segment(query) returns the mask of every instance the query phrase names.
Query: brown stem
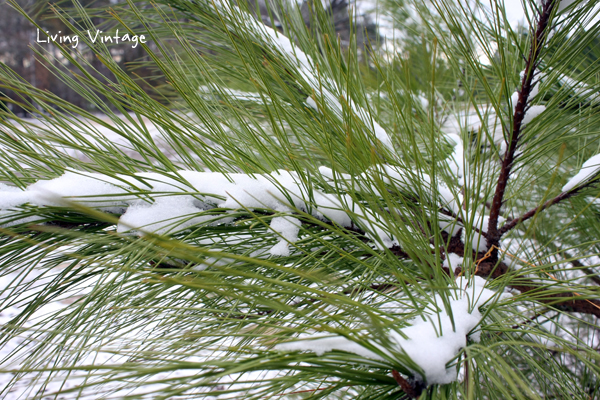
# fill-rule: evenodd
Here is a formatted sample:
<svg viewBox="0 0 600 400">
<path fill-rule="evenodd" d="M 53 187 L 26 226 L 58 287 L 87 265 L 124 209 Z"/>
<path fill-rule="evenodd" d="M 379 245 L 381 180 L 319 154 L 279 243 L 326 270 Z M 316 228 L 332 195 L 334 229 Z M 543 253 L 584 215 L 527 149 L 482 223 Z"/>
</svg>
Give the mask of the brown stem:
<svg viewBox="0 0 600 400">
<path fill-rule="evenodd" d="M 539 212 L 544 210 L 560 202 L 576 195 L 579 191 L 593 182 L 590 183 L 567 192 L 564 192 L 552 199 L 547 201 L 543 204 L 530 210 L 524 214 L 517 218 L 513 219 L 502 226 L 502 228 L 498 230 L 499 237 L 503 236 L 506 233 L 515 227 L 519 224 L 535 216 Z"/>
<path fill-rule="evenodd" d="M 547 35 L 547 30 L 550 17 L 554 8 L 559 2 L 556 0 L 547 0 L 544 4 L 538 21 L 535 33 L 532 37 L 531 42 L 529 55 L 527 59 L 517 103 L 514 110 L 512 131 L 506 152 L 503 159 L 501 169 L 491 207 L 488 227 L 487 248 L 492 249 L 491 260 L 493 261 L 497 260 L 497 248 L 501 237 L 498 227 L 498 219 L 503 202 L 504 196 L 515 158 L 515 154 L 518 147 L 521 136 L 522 124 L 528 105 L 529 97 L 533 87 L 532 83 L 536 66 Z"/>
<path fill-rule="evenodd" d="M 567 292 L 543 295 L 548 289 L 546 285 L 542 283 L 538 283 L 526 278 L 520 277 L 512 280 L 507 286 L 522 293 L 537 294 L 542 294 L 542 296 L 536 296 L 535 301 L 553 306 L 564 311 L 585 313 L 594 315 L 600 319 L 600 301 L 596 300 L 578 299 L 578 294 L 571 292 Z M 490 256 L 481 252 L 477 253 L 469 249 L 465 249 L 464 243 L 458 238 L 450 236 L 443 231 L 442 236 L 447 245 L 445 252 L 456 254 L 461 257 L 467 257 L 475 259 L 477 267 L 473 274 L 485 278 L 496 279 L 510 272 L 510 267 L 502 262 L 492 261 Z M 463 272 L 462 268 L 457 268 L 454 272 L 455 277 Z M 444 271 L 450 276 L 450 271 Z"/>
<path fill-rule="evenodd" d="M 404 392 L 409 398 L 414 399 L 418 398 L 422 392 L 425 387 L 422 382 L 411 379 L 407 380 L 396 370 L 392 370 L 392 375 L 393 377 Z"/>
</svg>

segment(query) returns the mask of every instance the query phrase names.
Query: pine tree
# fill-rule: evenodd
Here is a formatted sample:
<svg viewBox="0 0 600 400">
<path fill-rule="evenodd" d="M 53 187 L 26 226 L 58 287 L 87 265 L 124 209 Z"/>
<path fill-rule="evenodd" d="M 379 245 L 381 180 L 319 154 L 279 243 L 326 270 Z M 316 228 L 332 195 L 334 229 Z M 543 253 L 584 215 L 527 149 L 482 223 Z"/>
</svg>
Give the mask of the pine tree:
<svg viewBox="0 0 600 400">
<path fill-rule="evenodd" d="M 546 0 L 528 3 L 528 34 L 509 26 L 500 1 L 490 9 L 447 0 L 401 3 L 408 33 L 393 47 L 360 58 L 355 33 L 345 47 L 336 35 L 330 14 L 319 1 L 312 4 L 309 25 L 299 7 L 271 3 L 269 10 L 279 25 L 267 26 L 245 2 L 166 0 L 155 3 L 116 4 L 104 31 L 136 38 L 165 84 L 151 88 L 149 79 L 134 79 L 111 56 L 110 44 L 91 40 L 93 10 L 54 7 L 57 17 L 79 36 L 81 48 L 57 44 L 74 71 L 52 71 L 105 114 L 93 114 L 35 86 L 0 64 L 0 89 L 22 94 L 21 108 L 40 111 L 38 121 L 19 119 L 5 110 L 0 125 L 0 232 L 1 310 L 6 321 L 1 332 L 3 396 L 27 382 L 26 398 L 277 398 L 420 399 L 595 398 L 600 393 L 598 339 L 599 171 L 598 64 L 588 56 L 600 26 L 589 24 L 594 16 L 594 2 Z M 92 75 L 91 53 L 111 71 L 111 76 Z M 54 55 L 38 46 L 38 57 Z"/>
</svg>

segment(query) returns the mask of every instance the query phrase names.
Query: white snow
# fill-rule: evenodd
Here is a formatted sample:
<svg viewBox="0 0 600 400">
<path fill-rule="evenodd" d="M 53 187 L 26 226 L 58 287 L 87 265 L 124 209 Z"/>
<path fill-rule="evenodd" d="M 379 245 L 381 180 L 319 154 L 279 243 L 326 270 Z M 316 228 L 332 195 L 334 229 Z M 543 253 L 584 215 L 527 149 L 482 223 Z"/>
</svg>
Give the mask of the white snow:
<svg viewBox="0 0 600 400">
<path fill-rule="evenodd" d="M 518 103 L 519 96 L 519 92 L 517 91 L 515 91 L 511 96 L 511 97 L 510 101 L 513 112 Z"/>
<path fill-rule="evenodd" d="M 306 102 L 308 106 L 316 111 L 320 111 L 319 110 L 318 106 L 314 99 L 310 96 L 308 96 L 306 100 Z"/>
<path fill-rule="evenodd" d="M 471 240 L 472 249 L 477 252 L 483 252 L 487 250 L 487 241 L 485 237 L 475 231 Z M 489 228 L 489 216 L 484 216 L 482 217 L 477 215 L 475 220 L 473 226 L 483 232 L 487 232 Z M 465 243 L 469 242 L 465 239 Z"/>
<path fill-rule="evenodd" d="M 427 110 L 429 107 L 429 101 L 421 94 L 415 94 L 417 95 L 413 95 L 413 99 L 419 102 L 423 110 Z"/>
<path fill-rule="evenodd" d="M 281 237 L 278 243 L 269 250 L 270 254 L 277 256 L 289 256 L 290 252 L 289 247 L 289 243 L 295 243 L 298 239 L 298 235 L 301 223 L 299 219 L 287 216 L 276 217 L 271 220 L 270 229 L 277 233 Z"/>
<path fill-rule="evenodd" d="M 224 87 L 220 87 L 200 86 L 198 91 L 203 94 L 205 98 L 212 98 L 216 95 L 221 94 L 240 101 L 244 101 L 260 103 L 264 102 L 269 103 L 269 96 L 261 96 L 261 94 L 256 92 L 252 92 L 242 91 L 234 89 Z"/>
<path fill-rule="evenodd" d="M 461 237 L 466 246 L 470 242 L 473 250 L 477 252 L 483 252 L 487 251 L 487 240 L 480 232 L 487 232 L 489 228 L 489 216 L 485 215 L 481 215 L 478 213 L 474 213 L 472 221 L 472 226 L 480 231 L 473 230 L 470 239 L 467 235 L 466 230 L 463 230 Z M 501 226 L 505 222 L 505 218 L 499 215 L 498 220 L 498 225 Z"/>
<path fill-rule="evenodd" d="M 376 353 L 349 339 L 339 336 L 305 335 L 300 340 L 276 345 L 275 349 L 281 351 L 307 351 L 322 355 L 333 350 L 345 351 L 369 359 L 386 362 L 397 361 L 390 359 L 394 353 L 404 352 L 412 361 L 418 365 L 424 374 L 423 379 L 429 384 L 446 384 L 457 380 L 457 370 L 455 365 L 446 366 L 466 346 L 468 335 L 475 341 L 479 340 L 480 332 L 472 332 L 483 318 L 478 308 L 495 298 L 501 299 L 509 295 L 500 294 L 485 288 L 486 281 L 478 276 L 469 280 L 465 290 L 457 290 L 454 297 L 449 298 L 451 314 L 442 308 L 442 298 L 437 294 L 422 315 L 411 320 L 408 327 L 390 330 L 387 337 L 382 340 L 368 339 L 368 341 L 382 351 Z M 457 284 L 462 285 L 462 280 L 458 280 Z M 386 343 L 392 348 L 385 348 Z"/>
<path fill-rule="evenodd" d="M 15 187 L 9 186 L 0 182 L 0 193 L 2 193 L 2 196 L 0 196 L 0 209 L 10 209 L 17 206 L 27 203 L 31 203 L 33 198 L 32 194 Z"/>
<path fill-rule="evenodd" d="M 523 125 L 527 125 L 529 123 L 535 118 L 540 115 L 544 111 L 545 111 L 546 107 L 541 105 L 534 105 L 536 106 L 531 106 L 527 111 L 523 119 L 522 123 Z"/>
<path fill-rule="evenodd" d="M 462 210 L 461 206 L 463 202 L 463 198 L 460 193 L 451 191 L 443 182 L 440 182 L 437 189 L 438 189 L 439 197 L 441 201 L 441 205 L 451 210 L 455 215 L 461 215 Z"/>
<path fill-rule="evenodd" d="M 309 192 L 296 173 L 282 170 L 267 174 L 253 176 L 246 174 L 226 174 L 214 172 L 180 171 L 171 174 L 141 173 L 127 176 L 119 174 L 116 178 L 97 174 L 68 171 L 58 178 L 40 181 L 31 185 L 24 191 L 5 185 L 0 186 L 0 215 L 10 212 L 12 219 L 13 207 L 27 203 L 38 206 L 68 206 L 73 203 L 77 203 L 111 212 L 121 213 L 124 208 L 125 212 L 119 219 L 118 232 L 143 234 L 143 232 L 170 233 L 200 224 L 217 224 L 230 223 L 232 219 L 200 214 L 209 209 L 268 209 L 279 212 L 296 208 L 304 211 L 311 210 L 313 216 L 327 219 L 343 227 L 350 227 L 353 222 L 362 227 L 375 242 L 389 247 L 397 243 L 386 230 L 378 215 L 362 207 L 346 194 L 324 193 L 313 187 L 311 193 L 314 202 L 309 202 Z M 294 239 L 289 226 L 281 232 L 290 243 Z M 272 254 L 286 254 L 285 244 L 278 244 Z"/>
<path fill-rule="evenodd" d="M 118 197 L 126 192 L 118 186 L 123 184 L 116 179 L 100 174 L 68 170 L 61 177 L 50 180 L 41 180 L 29 186 L 26 192 L 30 194 L 30 202 L 36 205 L 45 206 L 60 206 L 68 204 L 69 201 L 76 201 L 89 207 L 108 207 L 110 208 L 124 204 Z"/>
<path fill-rule="evenodd" d="M 497 115 L 494 109 L 490 107 L 481 106 L 479 113 L 472 109 L 461 112 L 456 115 L 450 115 L 439 129 L 447 136 L 455 134 L 460 137 L 463 131 L 472 132 L 477 132 L 481 131 L 484 139 L 481 145 L 489 145 L 486 141 L 486 135 L 489 134 L 492 143 L 500 146 L 505 145 L 505 140 L 502 125 L 502 121 L 501 117 Z M 463 173 L 468 174 L 468 172 Z"/>
<path fill-rule="evenodd" d="M 357 177 L 353 177 L 347 174 L 335 173 L 330 168 L 324 167 L 319 167 L 319 171 L 323 177 L 332 180 L 337 180 L 340 186 L 353 190 L 361 190 L 370 191 L 383 195 L 376 186 L 371 185 L 365 187 L 366 183 L 374 180 L 376 175 L 386 184 L 392 185 L 400 190 L 410 192 L 416 195 L 422 194 L 416 189 L 420 187 L 432 192 L 437 189 L 438 195 L 436 200 L 440 206 L 448 208 L 456 214 L 460 215 L 462 211 L 461 205 L 463 201 L 462 195 L 449 189 L 444 182 L 438 181 L 433 185 L 429 175 L 418 170 L 385 164 L 373 166 Z M 456 150 L 456 158 L 461 158 L 462 151 Z M 460 146 L 462 150 L 462 142 L 459 138 L 455 139 L 461 142 Z M 456 167 L 460 171 L 463 169 Z"/>
<path fill-rule="evenodd" d="M 109 276 L 94 275 L 81 281 L 75 286 L 53 298 L 43 306 L 37 308 L 24 324 L 20 334 L 4 342 L 0 348 L 0 391 L 6 389 L 2 394 L 3 400 L 17 400 L 37 398 L 49 399 L 98 398 L 98 388 L 85 387 L 93 382 L 101 384 L 103 393 L 110 397 L 121 398 L 129 396 L 144 398 L 141 394 L 153 390 L 148 384 L 119 391 L 120 383 L 106 382 L 104 377 L 81 370 L 77 371 L 77 367 L 85 365 L 100 368 L 104 365 L 117 365 L 126 363 L 129 359 L 131 343 L 144 343 L 159 324 L 159 321 L 145 318 L 139 322 L 125 321 L 126 315 L 115 315 L 112 326 L 106 326 L 106 331 L 102 332 L 102 345 L 98 341 L 82 350 L 75 359 L 74 370 L 60 370 L 63 364 L 55 364 L 52 357 L 44 358 L 43 354 L 54 354 L 65 343 L 46 343 L 47 351 L 29 364 L 23 364 L 24 359 L 35 350 L 42 341 L 55 340 L 54 335 L 61 328 L 60 323 L 62 318 L 70 312 L 77 312 L 77 301 L 90 293 Z M 46 285 L 57 277 L 63 267 L 60 265 L 50 270 L 39 268 L 17 270 L 0 276 L 0 302 L 4 303 L 0 311 L 0 326 L 8 325 L 15 317 L 24 312 L 29 302 L 36 296 L 42 296 Z M 159 374 L 159 379 L 177 376 L 192 376 L 200 371 L 183 369 L 178 371 Z M 5 371 L 33 368 L 57 368 L 54 373 L 29 371 L 17 374 Z M 201 357 L 187 356 L 188 362 L 204 361 Z M 56 394 L 61 391 L 72 389 L 79 385 L 81 390 Z M 8 386 L 11 380 L 16 380 L 15 385 L 8 390 Z M 79 346 L 72 337 L 69 346 Z M 85 336 L 98 334 L 81 331 Z M 20 292 L 18 296 L 13 296 L 15 288 Z M 168 383 L 154 388 L 166 388 Z M 119 275 L 111 273 L 113 279 Z M 37 339 L 28 340 L 29 335 Z"/>
<path fill-rule="evenodd" d="M 14 207 L 29 203 L 33 203 L 33 196 L 29 193 L 18 188 L 9 186 L 2 183 L 0 183 L 0 226 L 11 226 L 16 224 L 27 223 L 37 220 L 37 217 L 20 217 L 18 211 Z"/>
<path fill-rule="evenodd" d="M 367 349 L 359 344 L 341 336 L 317 336 L 316 340 L 309 335 L 306 335 L 300 338 L 302 339 L 306 339 L 297 341 L 279 344 L 275 346 L 276 349 L 282 351 L 306 351 L 313 352 L 320 356 L 328 352 L 335 350 L 344 351 L 358 355 L 362 357 L 381 361 L 385 361 L 385 359 L 373 352 Z"/>
<path fill-rule="evenodd" d="M 585 161 L 578 173 L 573 177 L 563 186 L 562 191 L 566 192 L 578 186 L 596 175 L 600 170 L 600 154 L 598 154 Z"/>
<path fill-rule="evenodd" d="M 561 73 L 557 73 L 559 81 L 564 85 L 564 87 L 572 91 L 576 96 L 580 98 L 584 101 L 589 102 L 594 105 L 600 103 L 600 93 L 599 93 L 591 87 L 585 83 L 581 81 L 579 81 Z M 551 72 L 556 72 L 554 71 L 550 69 Z"/>
<path fill-rule="evenodd" d="M 527 110 L 523 119 L 522 124 L 526 125 L 538 116 L 544 111 L 545 111 L 546 107 L 542 105 L 532 105 Z M 535 80 L 533 87 L 531 89 L 528 100 L 529 104 L 539 93 L 539 88 L 540 82 Z M 515 91 L 512 95 L 510 100 L 513 111 L 513 113 L 515 109 L 518 101 L 519 96 L 519 92 Z M 520 75 L 521 81 L 524 77 L 525 71 L 521 71 Z"/>
<path fill-rule="evenodd" d="M 451 143 L 454 147 L 453 152 L 447 160 L 448 167 L 453 175 L 457 178 L 459 185 L 462 185 L 464 182 L 464 155 L 463 142 L 460 136 L 452 133 L 445 136 Z"/>
<path fill-rule="evenodd" d="M 438 213 L 438 225 L 441 230 L 448 232 L 451 236 L 455 236 L 460 232 L 463 227 L 456 219 L 451 217 L 444 214 Z"/>
<path fill-rule="evenodd" d="M 432 193 L 437 189 L 437 198 L 433 199 L 440 206 L 448 209 L 464 220 L 469 220 L 462 207 L 464 199 L 458 188 L 450 189 L 444 182 L 438 181 L 433 183 L 430 176 L 417 170 L 384 164 L 371 167 L 371 168 L 357 177 L 353 177 L 347 174 L 338 173 L 326 167 L 319 167 L 320 174 L 329 180 L 336 180 L 338 185 L 342 188 L 358 191 L 363 190 L 378 193 L 383 196 L 379 188 L 373 185 L 365 186 L 367 182 L 372 181 L 375 176 L 379 176 L 383 183 L 392 185 L 401 191 L 413 193 L 419 197 L 422 193 L 416 189 L 421 188 Z M 463 164 L 462 159 L 462 140 L 456 134 L 449 134 L 448 139 L 455 143 L 460 143 L 455 146 L 455 150 L 451 159 L 447 159 L 448 163 L 455 167 L 455 170 L 460 177 L 459 182 L 463 182 L 462 169 L 458 166 Z M 448 230 L 452 235 L 456 235 L 464 225 L 457 222 L 455 218 L 439 213 L 438 218 L 439 225 L 442 230 Z M 385 236 L 380 232 L 376 237 L 383 238 L 384 247 L 396 242 L 394 238 Z M 377 221 L 376 215 L 370 214 L 361 216 L 356 220 Z M 481 222 L 477 212 L 474 217 L 475 221 Z"/>
<path fill-rule="evenodd" d="M 449 268 L 449 269 L 453 270 L 463 265 L 464 259 L 464 258 L 452 253 L 446 255 L 446 258 L 443 263 L 443 267 Z"/>
<path fill-rule="evenodd" d="M 140 229 L 144 231 L 160 234 L 172 233 L 177 231 L 184 230 L 192 226 L 201 224 L 210 221 L 217 223 L 225 221 L 215 219 L 214 215 L 197 216 L 203 211 L 194 205 L 192 196 L 170 196 L 158 198 L 152 205 L 141 203 L 131 205 L 124 214 L 120 217 L 117 232 L 123 233 L 133 231 Z"/>
</svg>

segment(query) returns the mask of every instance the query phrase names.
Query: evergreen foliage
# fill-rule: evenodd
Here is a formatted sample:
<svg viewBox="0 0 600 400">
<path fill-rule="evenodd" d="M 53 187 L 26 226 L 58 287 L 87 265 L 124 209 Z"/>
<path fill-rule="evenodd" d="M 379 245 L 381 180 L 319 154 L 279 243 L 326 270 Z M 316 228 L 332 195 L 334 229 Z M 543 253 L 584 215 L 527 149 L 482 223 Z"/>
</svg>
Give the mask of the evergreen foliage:
<svg viewBox="0 0 600 400">
<path fill-rule="evenodd" d="M 37 121 L 17 118 L 4 109 L 0 123 L 0 258 L 0 309 L 13 315 L 0 332 L 0 347 L 13 350 L 1 361 L 2 371 L 14 374 L 2 395 L 31 378 L 27 398 L 139 398 L 507 399 L 594 398 L 600 394 L 599 320 L 600 314 L 598 165 L 600 118 L 598 111 L 599 65 L 593 48 L 600 26 L 588 24 L 594 16 L 594 2 L 546 0 L 528 3 L 528 35 L 508 24 L 501 2 L 494 1 L 492 10 L 449 0 L 385 4 L 406 29 L 396 45 L 405 51 L 371 51 L 367 58 L 353 33 L 345 47 L 336 36 L 330 13 L 318 2 L 311 4 L 309 25 L 300 7 L 270 3 L 271 30 L 246 3 L 210 0 L 165 0 L 116 4 L 108 16 L 95 9 L 53 7 L 58 18 L 86 43 L 112 75 L 89 73 L 95 64 L 67 46 L 58 46 L 75 71 L 53 70 L 62 80 L 105 114 L 93 114 L 33 85 L 0 64 L 0 89 L 22 94 L 21 107 L 40 113 Z M 151 80 L 137 79 L 112 58 L 108 44 L 90 42 L 86 30 L 95 30 L 90 15 L 108 17 L 123 34 L 146 35 L 151 67 L 167 83 L 149 90 Z M 37 47 L 39 58 L 56 54 Z"/>
</svg>

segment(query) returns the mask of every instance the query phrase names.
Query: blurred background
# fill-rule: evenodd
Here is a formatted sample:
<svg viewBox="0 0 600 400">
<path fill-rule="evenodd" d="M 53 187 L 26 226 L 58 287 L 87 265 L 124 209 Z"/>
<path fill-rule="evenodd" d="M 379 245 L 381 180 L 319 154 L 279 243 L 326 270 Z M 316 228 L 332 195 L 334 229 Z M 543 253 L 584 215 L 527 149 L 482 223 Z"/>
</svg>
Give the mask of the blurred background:
<svg viewBox="0 0 600 400">
<path fill-rule="evenodd" d="M 5 0 L 0 0 L 0 62 L 11 69 L 25 81 L 42 90 L 47 90 L 69 102 L 90 111 L 95 111 L 92 105 L 43 65 L 50 62 L 65 72 L 71 70 L 69 60 L 63 56 L 56 46 L 46 43 L 37 44 L 37 27 Z M 329 0 L 332 19 L 343 45 L 348 45 L 351 28 L 351 17 L 357 32 L 357 45 L 364 48 L 368 46 L 381 46 L 382 38 L 378 31 L 377 15 L 374 10 L 377 4 L 365 1 L 350 9 L 347 0 Z M 149 59 L 143 47 L 139 45 L 133 48 L 131 43 L 111 44 L 110 51 L 114 60 L 140 82 L 144 81 L 151 82 L 154 88 L 160 87 L 162 78 L 149 67 Z M 41 28 L 53 34 L 72 34 L 69 30 L 52 12 L 49 3 L 36 0 L 16 0 L 17 4 L 27 11 Z M 29 100 L 12 91 L 2 89 L 0 84 L 0 107 L 7 109 L 19 117 L 30 117 L 35 106 L 23 108 L 20 104 Z M 98 15 L 91 20 L 100 29 L 110 30 L 102 16 L 112 7 L 118 6 L 119 0 L 80 0 L 81 5 Z M 111 76 L 110 72 L 106 66 L 88 50 L 81 39 L 72 53 L 73 57 L 84 57 L 91 67 L 89 71 L 94 77 Z M 249 6 L 264 23 L 278 27 L 278 21 L 269 16 L 264 0 L 249 0 Z M 300 5 L 305 21 L 309 25 L 310 15 L 309 3 L 305 1 Z M 49 52 L 51 61 L 43 60 L 35 53 L 43 48 L 44 52 Z M 67 9 L 73 6 L 70 0 L 58 3 L 59 8 Z M 392 26 L 390 21 L 382 25 Z M 152 42 L 148 42 L 149 47 L 153 46 Z M 46 39 L 42 34 L 41 39 Z"/>
</svg>

